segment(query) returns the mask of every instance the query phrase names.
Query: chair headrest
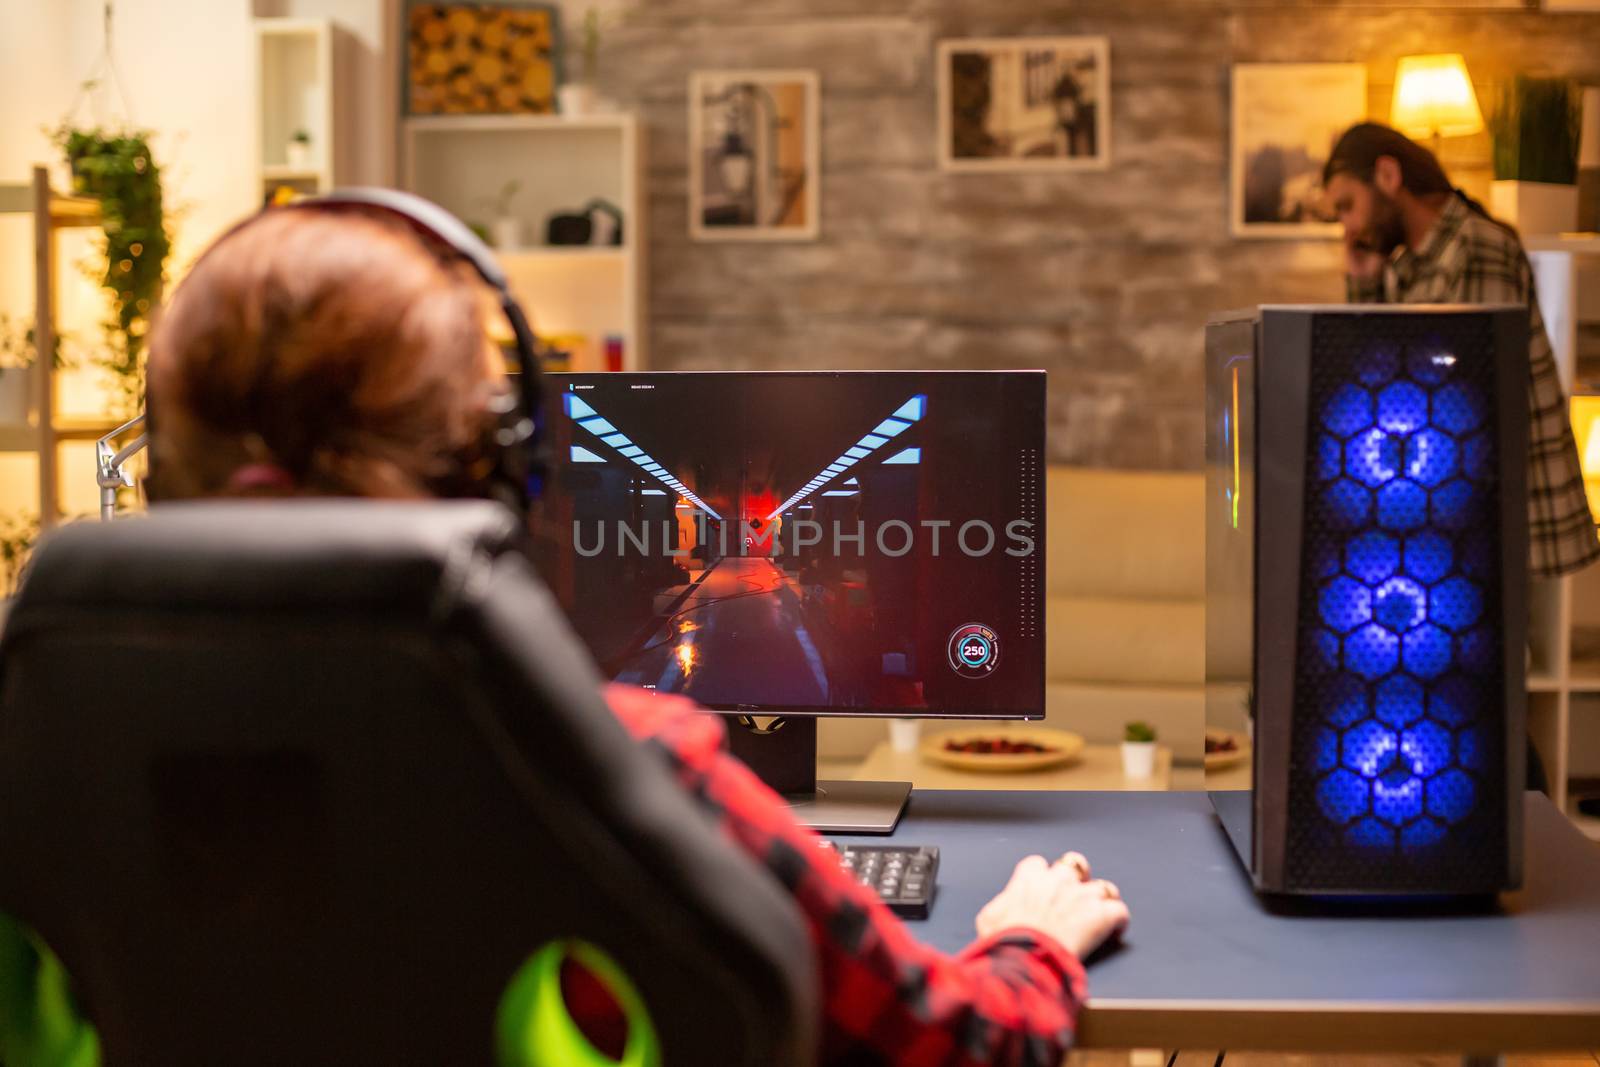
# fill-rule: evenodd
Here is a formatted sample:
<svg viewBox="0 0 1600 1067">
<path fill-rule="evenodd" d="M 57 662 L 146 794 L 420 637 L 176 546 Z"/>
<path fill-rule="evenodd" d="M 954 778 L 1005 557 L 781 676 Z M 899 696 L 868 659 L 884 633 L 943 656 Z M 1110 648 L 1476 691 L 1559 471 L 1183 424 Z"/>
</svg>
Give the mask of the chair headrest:
<svg viewBox="0 0 1600 1067">
<path fill-rule="evenodd" d="M 74 522 L 48 536 L 35 554 L 13 610 L 12 620 L 39 607 L 157 606 L 169 610 L 259 610 L 330 607 L 358 610 L 426 609 L 478 558 L 498 556 L 524 536 L 517 515 L 500 505 L 482 501 L 395 502 L 391 501 L 298 499 L 290 501 L 185 502 L 160 505 L 147 516 L 110 523 Z"/>
</svg>

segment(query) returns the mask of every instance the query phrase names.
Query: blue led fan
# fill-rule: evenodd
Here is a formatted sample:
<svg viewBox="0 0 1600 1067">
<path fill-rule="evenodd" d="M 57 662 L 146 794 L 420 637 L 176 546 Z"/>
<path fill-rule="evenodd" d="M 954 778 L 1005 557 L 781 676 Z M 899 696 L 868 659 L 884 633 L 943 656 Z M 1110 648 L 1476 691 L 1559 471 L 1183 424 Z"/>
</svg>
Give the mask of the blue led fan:
<svg viewBox="0 0 1600 1067">
<path fill-rule="evenodd" d="M 1482 807 L 1489 708 L 1501 670 L 1498 636 L 1489 621 L 1496 507 L 1491 377 L 1463 362 L 1437 338 L 1371 345 L 1337 380 L 1313 381 L 1313 444 L 1306 511 L 1309 570 L 1300 671 L 1297 740 L 1326 836 L 1352 851 L 1416 860 L 1447 844 Z"/>
</svg>

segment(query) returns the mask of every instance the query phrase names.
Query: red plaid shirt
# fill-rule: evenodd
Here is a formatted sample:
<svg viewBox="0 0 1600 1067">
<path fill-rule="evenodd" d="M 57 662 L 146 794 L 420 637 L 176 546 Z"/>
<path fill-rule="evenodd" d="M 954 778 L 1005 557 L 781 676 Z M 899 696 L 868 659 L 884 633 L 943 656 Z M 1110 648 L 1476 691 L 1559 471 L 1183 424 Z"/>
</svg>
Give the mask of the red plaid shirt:
<svg viewBox="0 0 1600 1067">
<path fill-rule="evenodd" d="M 630 733 L 666 758 L 682 784 L 717 821 L 726 835 L 778 878 L 795 899 L 808 923 L 817 958 L 823 1014 L 818 1061 L 825 1064 L 889 1064 L 921 1067 L 1008 1064 L 1056 1067 L 1072 1042 L 1077 1014 L 1086 997 L 1086 981 L 1080 961 L 1055 941 L 1038 931 L 1013 928 L 975 942 L 953 958 L 921 944 L 878 898 L 843 870 L 832 852 L 819 846 L 816 834 L 798 824 L 781 798 L 725 750 L 724 724 L 687 699 L 614 684 L 606 688 L 606 701 Z"/>
</svg>

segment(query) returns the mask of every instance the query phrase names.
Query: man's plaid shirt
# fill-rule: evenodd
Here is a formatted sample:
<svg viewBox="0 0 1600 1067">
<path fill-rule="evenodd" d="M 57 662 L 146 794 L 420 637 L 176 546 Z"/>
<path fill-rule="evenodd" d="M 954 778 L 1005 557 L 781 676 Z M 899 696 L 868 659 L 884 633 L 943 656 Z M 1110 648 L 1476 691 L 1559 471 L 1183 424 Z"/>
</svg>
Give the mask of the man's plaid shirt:
<svg viewBox="0 0 1600 1067">
<path fill-rule="evenodd" d="M 1529 457 L 1530 567 L 1534 575 L 1553 576 L 1576 571 L 1600 558 L 1600 544 L 1587 502 L 1567 405 L 1536 296 L 1529 261 L 1515 234 L 1475 211 L 1459 195 L 1450 197 L 1439 220 L 1418 249 L 1406 249 L 1387 266 L 1383 278 L 1366 285 L 1350 278 L 1349 295 L 1352 302 L 1527 304 L 1531 313 L 1529 404 L 1530 426 Z"/>
</svg>

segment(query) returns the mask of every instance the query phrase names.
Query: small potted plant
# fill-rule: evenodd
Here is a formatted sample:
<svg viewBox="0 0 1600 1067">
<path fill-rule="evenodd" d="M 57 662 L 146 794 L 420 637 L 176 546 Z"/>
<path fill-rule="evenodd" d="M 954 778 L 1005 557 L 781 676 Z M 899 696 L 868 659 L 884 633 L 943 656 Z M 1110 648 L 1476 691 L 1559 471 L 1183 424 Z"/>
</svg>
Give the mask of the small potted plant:
<svg viewBox="0 0 1600 1067">
<path fill-rule="evenodd" d="M 1491 184 L 1491 213 L 1525 233 L 1559 233 L 1574 229 L 1578 221 L 1578 166 L 1581 119 L 1581 93 L 1573 82 L 1562 79 L 1518 77 L 1501 92 L 1498 107 L 1490 119 L 1493 144 L 1494 180 Z"/>
<path fill-rule="evenodd" d="M 285 148 L 287 165 L 296 170 L 305 170 L 310 168 L 311 162 L 311 135 L 305 128 L 296 128 Z"/>
<path fill-rule="evenodd" d="M 1156 755 L 1156 731 L 1149 725 L 1141 721 L 1134 721 L 1126 724 L 1121 748 L 1124 773 L 1129 778 L 1148 778 L 1154 775 Z"/>
<path fill-rule="evenodd" d="M 28 422 L 34 399 L 34 377 L 32 370 L 35 360 L 34 334 L 31 328 L 24 330 L 5 315 L 0 315 L 0 425 L 20 425 Z"/>
<path fill-rule="evenodd" d="M 502 251 L 513 251 L 521 247 L 523 226 L 522 219 L 512 213 L 512 204 L 523 183 L 517 179 L 510 179 L 502 186 L 497 195 L 489 199 L 491 210 L 491 219 L 487 228 L 490 246 Z"/>
<path fill-rule="evenodd" d="M 36 516 L 14 514 L 0 515 L 0 579 L 3 583 L 3 594 L 7 597 L 13 595 L 27 558 L 39 536 L 40 526 Z"/>
<path fill-rule="evenodd" d="M 601 16 L 597 8 L 590 6 L 583 17 L 581 32 L 581 77 L 561 85 L 558 90 L 558 110 L 563 116 L 576 117 L 592 114 L 598 110 L 596 84 L 599 73 L 599 54 L 601 42 Z"/>
</svg>

